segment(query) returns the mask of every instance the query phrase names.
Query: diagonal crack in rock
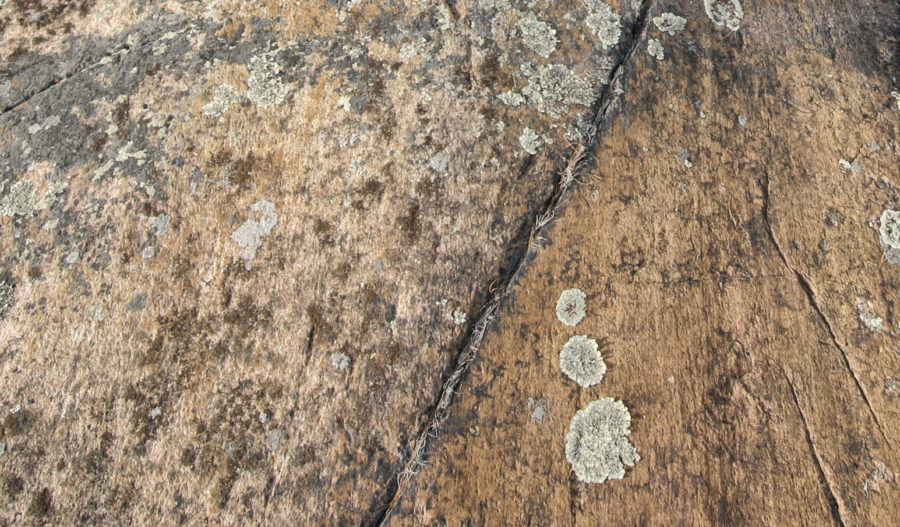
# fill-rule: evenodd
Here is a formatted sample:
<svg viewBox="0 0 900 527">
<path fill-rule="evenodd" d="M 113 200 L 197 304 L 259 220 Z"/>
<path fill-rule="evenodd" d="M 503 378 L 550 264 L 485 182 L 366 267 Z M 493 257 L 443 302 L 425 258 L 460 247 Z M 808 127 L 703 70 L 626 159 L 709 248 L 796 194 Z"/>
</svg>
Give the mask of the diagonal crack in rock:
<svg viewBox="0 0 900 527">
<path fill-rule="evenodd" d="M 575 145 L 566 160 L 563 168 L 556 175 L 552 192 L 541 209 L 534 213 L 535 220 L 529 231 L 526 244 L 519 251 L 511 270 L 495 279 L 489 290 L 489 297 L 468 329 L 451 371 L 445 376 L 439 398 L 429 408 L 430 418 L 418 435 L 413 448 L 401 471 L 392 478 L 387 494 L 392 496 L 372 522 L 372 526 L 386 526 L 393 510 L 411 481 L 423 466 L 433 440 L 438 437 L 440 427 L 446 419 L 456 391 L 476 357 L 484 336 L 493 325 L 504 299 L 509 296 L 528 263 L 534 257 L 547 228 L 555 217 L 578 177 L 591 163 L 591 157 L 586 153 L 595 150 L 613 116 L 621 110 L 626 70 L 646 32 L 654 0 L 644 0 L 633 25 L 625 51 L 619 55 L 610 73 L 610 80 L 592 105 L 593 117 L 586 139 Z"/>
</svg>

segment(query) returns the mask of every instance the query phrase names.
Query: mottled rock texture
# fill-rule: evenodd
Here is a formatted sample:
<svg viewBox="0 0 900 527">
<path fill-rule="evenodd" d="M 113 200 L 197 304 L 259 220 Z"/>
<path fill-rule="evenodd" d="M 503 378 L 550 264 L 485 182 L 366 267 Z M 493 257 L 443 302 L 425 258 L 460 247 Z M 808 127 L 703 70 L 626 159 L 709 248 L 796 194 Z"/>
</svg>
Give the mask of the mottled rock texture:
<svg viewBox="0 0 900 527">
<path fill-rule="evenodd" d="M 884 210 L 900 210 L 900 111 L 891 93 L 898 91 L 900 7 L 891 1 L 830 2 L 458 0 L 253 2 L 0 0 L 0 523 L 63 525 L 469 525 L 798 524 L 889 525 L 900 515 L 900 317 L 895 306 L 900 274 L 881 241 Z M 643 458 L 620 479 L 592 485 L 579 482 L 565 459 L 565 432 L 574 413 L 601 396 L 624 400 L 632 415 L 630 440 Z M 607 371 L 601 384 L 581 389 L 559 370 L 559 350 L 575 332 L 600 340 Z M 583 289 L 590 309 L 575 329 L 559 323 L 554 309 L 562 289 Z M 663 32 L 650 21 L 666 12 L 687 19 L 682 32 Z M 646 52 L 650 37 L 665 47 L 662 61 Z M 859 305 L 882 329 L 861 322 Z"/>
</svg>

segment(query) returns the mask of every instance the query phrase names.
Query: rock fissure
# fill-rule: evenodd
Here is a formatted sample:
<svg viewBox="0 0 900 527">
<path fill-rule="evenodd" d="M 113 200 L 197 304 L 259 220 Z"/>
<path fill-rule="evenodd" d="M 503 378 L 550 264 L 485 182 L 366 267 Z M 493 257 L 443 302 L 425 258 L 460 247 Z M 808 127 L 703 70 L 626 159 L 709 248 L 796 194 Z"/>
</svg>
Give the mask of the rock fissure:
<svg viewBox="0 0 900 527">
<path fill-rule="evenodd" d="M 787 258 L 775 234 L 771 224 L 770 211 L 771 198 L 770 193 L 770 177 L 767 171 L 763 187 L 764 197 L 764 207 L 763 214 L 768 234 L 782 263 L 796 278 L 809 304 L 816 314 L 827 331 L 832 342 L 839 351 L 843 362 L 850 374 L 877 427 L 882 438 L 887 438 L 880 420 L 871 403 L 858 375 L 849 360 L 849 353 L 845 346 L 840 343 L 832 324 L 820 306 L 817 299 L 816 294 L 808 278 L 791 264 Z"/>
<path fill-rule="evenodd" d="M 165 26 L 154 31 L 157 35 L 150 40 L 143 40 L 134 46 L 127 43 L 118 43 L 110 50 L 102 53 L 98 59 L 80 68 L 76 67 L 60 76 L 49 80 L 31 94 L 25 95 L 17 100 L 11 102 L 0 110 L 0 117 L 18 108 L 53 88 L 90 71 L 99 66 L 104 65 L 106 60 L 119 55 L 133 51 L 139 52 L 144 49 L 151 47 L 163 39 L 169 27 Z"/>
</svg>

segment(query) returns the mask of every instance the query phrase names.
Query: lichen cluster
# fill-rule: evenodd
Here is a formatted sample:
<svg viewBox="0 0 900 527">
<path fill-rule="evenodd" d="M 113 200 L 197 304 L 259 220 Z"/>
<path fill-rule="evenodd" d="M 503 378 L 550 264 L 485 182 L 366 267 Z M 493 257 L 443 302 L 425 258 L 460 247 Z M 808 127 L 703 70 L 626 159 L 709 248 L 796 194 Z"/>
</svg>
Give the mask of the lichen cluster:
<svg viewBox="0 0 900 527">
<path fill-rule="evenodd" d="M 522 89 L 522 93 L 531 105 L 535 106 L 540 112 L 548 114 L 554 117 L 559 117 L 561 113 L 567 112 L 570 104 L 578 104 L 584 106 L 590 106 L 594 97 L 594 92 L 591 84 L 574 73 L 567 66 L 560 64 L 541 65 L 536 68 L 526 64 L 521 67 L 523 75 L 528 79 L 527 85 Z"/>
<path fill-rule="evenodd" d="M 538 20 L 533 14 L 529 14 L 518 22 L 516 26 L 522 38 L 523 43 L 541 57 L 547 58 L 555 51 L 559 41 L 556 36 L 556 32 L 551 25 L 545 22 Z"/>
<path fill-rule="evenodd" d="M 588 483 L 601 483 L 610 479 L 622 479 L 625 474 L 625 466 L 633 467 L 640 457 L 636 449 L 629 439 L 631 418 L 629 410 L 623 402 L 609 397 L 605 397 L 591 402 L 588 406 L 578 411 L 572 419 L 566 436 L 565 455 L 579 480 Z M 560 353 L 560 369 L 583 389 L 601 383 L 607 369 L 597 341 L 585 335 L 571 336 Z M 561 322 L 571 327 L 582 321 L 585 315 L 585 293 L 578 288 L 564 290 L 557 303 L 556 312 Z"/>
<path fill-rule="evenodd" d="M 585 20 L 586 25 L 594 32 L 603 48 L 608 49 L 614 47 L 618 44 L 621 34 L 621 16 L 613 11 L 611 6 L 598 0 L 586 0 L 585 4 L 588 9 L 588 14 Z"/>
<path fill-rule="evenodd" d="M 716 26 L 725 27 L 733 31 L 737 31 L 740 27 L 744 15 L 740 0 L 704 0 L 704 8 L 707 16 Z"/>
</svg>

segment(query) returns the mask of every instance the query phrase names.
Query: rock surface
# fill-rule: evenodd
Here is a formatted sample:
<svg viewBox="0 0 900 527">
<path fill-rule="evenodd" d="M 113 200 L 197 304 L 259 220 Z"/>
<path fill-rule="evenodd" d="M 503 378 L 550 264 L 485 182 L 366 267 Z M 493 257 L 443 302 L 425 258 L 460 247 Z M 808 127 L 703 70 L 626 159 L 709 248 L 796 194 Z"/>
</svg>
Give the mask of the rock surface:
<svg viewBox="0 0 900 527">
<path fill-rule="evenodd" d="M 895 308 L 900 272 L 893 256 L 886 210 L 900 210 L 900 106 L 896 2 L 868 0 L 861 5 L 722 1 L 568 2 L 492 0 L 143 2 L 0 1 L 0 476 L 4 480 L 0 521 L 9 524 L 471 525 L 796 524 L 889 525 L 900 513 L 900 317 Z M 575 412 L 603 396 L 624 401 L 632 413 L 630 440 L 642 457 L 620 480 L 582 484 L 565 459 L 566 431 Z M 559 369 L 559 350 L 576 333 L 598 339 L 607 369 L 601 383 L 581 389 Z M 586 315 L 575 328 L 561 324 L 555 309 L 562 290 L 586 292 Z"/>
</svg>

